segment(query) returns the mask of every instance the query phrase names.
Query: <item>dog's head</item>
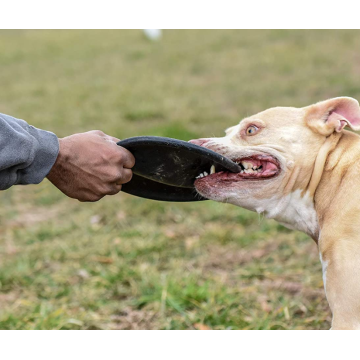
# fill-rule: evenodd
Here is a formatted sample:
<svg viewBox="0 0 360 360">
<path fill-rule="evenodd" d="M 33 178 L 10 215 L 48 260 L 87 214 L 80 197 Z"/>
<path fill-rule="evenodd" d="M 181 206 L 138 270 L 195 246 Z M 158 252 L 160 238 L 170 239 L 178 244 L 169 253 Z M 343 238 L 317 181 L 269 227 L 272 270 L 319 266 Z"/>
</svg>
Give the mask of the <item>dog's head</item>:
<svg viewBox="0 0 360 360">
<path fill-rule="evenodd" d="M 226 135 L 221 138 L 207 138 L 191 140 L 192 143 L 208 148 L 225 156 L 241 165 L 242 169 L 241 173 L 216 172 L 207 176 L 199 178 L 195 181 L 195 187 L 202 196 L 217 201 L 231 203 L 258 212 L 270 213 L 284 197 L 297 191 L 303 197 L 313 174 L 317 156 L 326 139 L 333 133 L 341 132 L 346 125 L 355 130 L 360 130 L 360 111 L 358 102 L 354 99 L 346 97 L 327 100 L 304 108 L 278 107 L 269 109 L 244 119 L 237 125 L 226 130 Z"/>
</svg>

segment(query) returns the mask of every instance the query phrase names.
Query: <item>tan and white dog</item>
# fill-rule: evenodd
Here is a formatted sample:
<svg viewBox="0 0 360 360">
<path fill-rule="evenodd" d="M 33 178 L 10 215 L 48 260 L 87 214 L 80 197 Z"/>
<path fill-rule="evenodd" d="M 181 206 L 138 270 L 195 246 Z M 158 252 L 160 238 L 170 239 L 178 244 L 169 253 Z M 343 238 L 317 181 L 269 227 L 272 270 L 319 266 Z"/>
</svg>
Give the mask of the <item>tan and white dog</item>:
<svg viewBox="0 0 360 360">
<path fill-rule="evenodd" d="M 204 173 L 194 182 L 198 192 L 205 197 L 216 201 L 229 203 L 263 214 L 268 218 L 274 219 L 288 227 L 305 232 L 317 242 L 322 263 L 325 292 L 333 314 L 332 329 L 360 329 L 360 136 L 343 128 L 347 126 L 354 130 L 360 130 L 360 105 L 355 99 L 347 97 L 339 97 L 302 108 L 280 107 L 271 108 L 242 120 L 239 124 L 226 130 L 226 137 L 191 140 L 191 142 L 205 147 L 222 154 L 240 164 L 243 170 L 238 174 L 223 172 L 216 173 L 212 167 L 211 174 Z"/>
</svg>

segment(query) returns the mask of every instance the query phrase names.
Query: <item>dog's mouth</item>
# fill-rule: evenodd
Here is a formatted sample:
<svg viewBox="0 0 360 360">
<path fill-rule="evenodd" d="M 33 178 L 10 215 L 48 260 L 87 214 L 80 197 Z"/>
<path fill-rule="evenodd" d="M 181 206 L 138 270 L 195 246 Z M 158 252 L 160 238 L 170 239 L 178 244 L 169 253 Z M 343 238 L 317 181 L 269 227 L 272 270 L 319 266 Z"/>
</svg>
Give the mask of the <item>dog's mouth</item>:
<svg viewBox="0 0 360 360">
<path fill-rule="evenodd" d="M 230 159 L 240 165 L 241 169 L 240 173 L 233 173 L 224 171 L 216 172 L 216 165 L 212 165 L 209 173 L 205 172 L 199 174 L 196 178 L 195 185 L 206 180 L 229 181 L 255 180 L 259 180 L 273 178 L 279 174 L 281 169 L 279 161 L 274 157 L 270 155 L 264 154 L 259 154 L 241 158 Z"/>
</svg>

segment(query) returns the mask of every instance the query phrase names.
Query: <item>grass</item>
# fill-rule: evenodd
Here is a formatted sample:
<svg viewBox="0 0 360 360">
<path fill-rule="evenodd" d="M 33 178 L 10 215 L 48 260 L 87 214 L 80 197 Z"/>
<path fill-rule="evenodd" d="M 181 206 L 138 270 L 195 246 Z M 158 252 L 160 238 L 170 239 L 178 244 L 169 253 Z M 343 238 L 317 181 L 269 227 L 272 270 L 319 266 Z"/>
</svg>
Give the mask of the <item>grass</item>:
<svg viewBox="0 0 360 360">
<path fill-rule="evenodd" d="M 316 245 L 310 238 L 234 206 L 210 202 L 176 204 L 150 201 L 123 194 L 107 198 L 95 204 L 82 204 L 65 197 L 46 180 L 38 186 L 14 187 L 0 195 L 0 329 L 326 329 L 330 327 L 330 313 L 323 290 L 321 270 Z M 304 106 L 326 98 L 344 95 L 360 98 L 359 31 L 165 31 L 162 42 L 151 43 L 138 31 L 0 31 L 2 50 L 0 56 L 0 111 L 26 120 L 35 126 L 53 131 L 60 137 L 97 128 L 119 138 L 141 135 L 168 136 L 186 140 L 203 136 L 222 136 L 224 129 L 236 123 L 243 117 L 273 106 Z"/>
</svg>

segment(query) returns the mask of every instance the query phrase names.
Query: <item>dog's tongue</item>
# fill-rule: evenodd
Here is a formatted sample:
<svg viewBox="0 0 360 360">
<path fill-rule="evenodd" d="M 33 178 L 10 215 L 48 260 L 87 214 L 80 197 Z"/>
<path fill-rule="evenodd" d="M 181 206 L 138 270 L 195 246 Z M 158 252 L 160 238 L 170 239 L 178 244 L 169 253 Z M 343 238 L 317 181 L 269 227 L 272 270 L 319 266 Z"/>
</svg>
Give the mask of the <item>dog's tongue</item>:
<svg viewBox="0 0 360 360">
<path fill-rule="evenodd" d="M 266 162 L 266 164 L 264 166 L 264 172 L 276 172 L 278 169 L 276 165 L 274 163 L 270 162 Z"/>
</svg>

